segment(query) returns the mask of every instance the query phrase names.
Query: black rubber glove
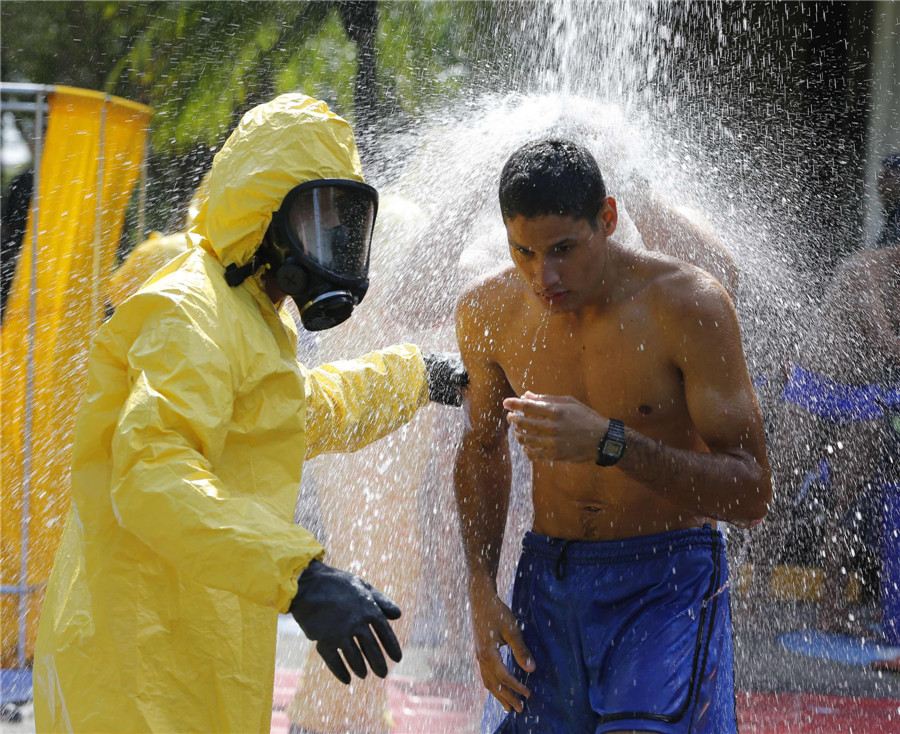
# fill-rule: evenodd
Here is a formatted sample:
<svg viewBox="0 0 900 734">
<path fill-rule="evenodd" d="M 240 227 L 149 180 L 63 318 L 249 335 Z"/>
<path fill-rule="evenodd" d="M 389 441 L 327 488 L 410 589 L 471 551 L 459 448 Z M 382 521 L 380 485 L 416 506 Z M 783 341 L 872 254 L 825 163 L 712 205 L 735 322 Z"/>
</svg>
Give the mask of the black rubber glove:
<svg viewBox="0 0 900 734">
<path fill-rule="evenodd" d="M 429 397 L 431 401 L 447 405 L 458 407 L 462 405 L 462 389 L 468 385 L 469 379 L 461 358 L 459 354 L 433 353 L 427 353 L 422 355 L 425 362 L 429 391 Z"/>
<path fill-rule="evenodd" d="M 352 678 L 338 652 L 342 653 L 351 670 L 361 679 L 367 676 L 366 660 L 376 676 L 383 678 L 387 675 L 387 665 L 381 646 L 392 660 L 399 662 L 402 656 L 400 645 L 388 622 L 400 618 L 401 612 L 395 603 L 364 580 L 352 574 L 313 560 L 298 577 L 298 590 L 289 610 L 307 637 L 317 643 L 317 651 L 333 674 L 343 683 L 349 684 Z"/>
</svg>

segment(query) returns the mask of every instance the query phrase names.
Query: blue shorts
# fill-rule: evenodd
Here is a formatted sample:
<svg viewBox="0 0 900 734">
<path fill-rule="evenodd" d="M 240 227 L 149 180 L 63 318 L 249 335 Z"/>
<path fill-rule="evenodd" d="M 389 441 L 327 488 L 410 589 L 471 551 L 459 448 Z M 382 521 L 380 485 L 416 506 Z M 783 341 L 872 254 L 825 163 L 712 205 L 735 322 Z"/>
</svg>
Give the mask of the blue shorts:
<svg viewBox="0 0 900 734">
<path fill-rule="evenodd" d="M 604 542 L 563 541 L 527 532 L 513 587 L 512 606 L 537 669 L 528 675 L 507 655 L 511 671 L 532 690 L 522 713 L 510 712 L 497 729 L 497 734 L 530 733 L 560 734 L 633 730 L 673 734 L 727 734 L 736 732 L 731 624 L 724 543 L 720 532 L 707 527 Z"/>
</svg>

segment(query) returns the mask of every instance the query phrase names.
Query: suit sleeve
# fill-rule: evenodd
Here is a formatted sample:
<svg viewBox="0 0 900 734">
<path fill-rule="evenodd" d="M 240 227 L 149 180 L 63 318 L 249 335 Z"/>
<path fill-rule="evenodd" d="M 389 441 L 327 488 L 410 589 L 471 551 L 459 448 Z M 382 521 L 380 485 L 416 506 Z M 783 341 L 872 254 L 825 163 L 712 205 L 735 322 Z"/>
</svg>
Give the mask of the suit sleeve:
<svg viewBox="0 0 900 734">
<path fill-rule="evenodd" d="M 306 434 L 307 438 L 307 459 L 322 453 L 355 451 L 392 432 L 410 420 L 418 408 L 428 402 L 428 388 L 423 358 L 418 348 L 411 345 L 397 345 L 387 349 L 370 353 L 359 359 L 334 362 L 311 370 L 305 370 L 307 406 Z"/>
</svg>

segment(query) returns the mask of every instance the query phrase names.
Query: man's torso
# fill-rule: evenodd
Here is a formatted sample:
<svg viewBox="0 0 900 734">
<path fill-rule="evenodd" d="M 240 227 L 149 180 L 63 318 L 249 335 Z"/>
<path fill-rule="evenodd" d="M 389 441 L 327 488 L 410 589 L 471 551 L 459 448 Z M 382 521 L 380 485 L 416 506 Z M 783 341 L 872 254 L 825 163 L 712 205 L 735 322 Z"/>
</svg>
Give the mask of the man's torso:
<svg viewBox="0 0 900 734">
<path fill-rule="evenodd" d="M 626 426 L 671 447 L 707 451 L 689 416 L 682 376 L 672 349 L 672 318 L 661 318 L 659 300 L 673 265 L 666 260 L 638 255 L 635 274 L 606 309 L 576 319 L 567 314 L 550 314 L 511 269 L 496 277 L 487 289 L 497 303 L 495 327 L 486 337 L 492 356 L 505 374 L 512 393 L 519 395 L 528 390 L 539 394 L 570 395 L 607 417 L 622 420 Z M 533 468 L 534 530 L 544 535 L 591 540 L 620 538 L 699 526 L 706 521 L 669 502 L 615 468 L 601 468 L 591 463 L 537 462 Z"/>
</svg>

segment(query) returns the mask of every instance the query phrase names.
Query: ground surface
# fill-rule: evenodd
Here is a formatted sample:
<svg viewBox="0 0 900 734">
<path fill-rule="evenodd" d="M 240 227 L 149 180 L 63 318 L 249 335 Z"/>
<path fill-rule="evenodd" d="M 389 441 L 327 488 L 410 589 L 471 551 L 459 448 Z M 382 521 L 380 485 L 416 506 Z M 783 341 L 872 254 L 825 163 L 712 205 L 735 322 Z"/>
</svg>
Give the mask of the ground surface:
<svg viewBox="0 0 900 734">
<path fill-rule="evenodd" d="M 879 670 L 872 666 L 818 658 L 788 650 L 778 639 L 785 634 L 812 627 L 816 605 L 806 602 L 777 602 L 749 617 L 735 601 L 735 643 L 738 716 L 741 734 L 894 734 L 900 731 L 900 674 Z M 403 663 L 395 669 L 390 681 L 389 697 L 396 725 L 395 734 L 445 734 L 478 732 L 482 699 L 481 686 L 450 681 L 437 676 L 430 663 L 432 650 L 425 645 L 408 647 Z M 307 643 L 297 638 L 288 625 L 282 625 L 279 642 L 272 734 L 286 734 L 289 724 L 284 709 L 292 698 Z M 0 732 L 7 734 L 34 733 L 34 725 L 26 707 L 24 720 L 17 724 L 0 723 Z M 860 615 L 875 617 L 873 608 L 861 608 Z"/>
</svg>

